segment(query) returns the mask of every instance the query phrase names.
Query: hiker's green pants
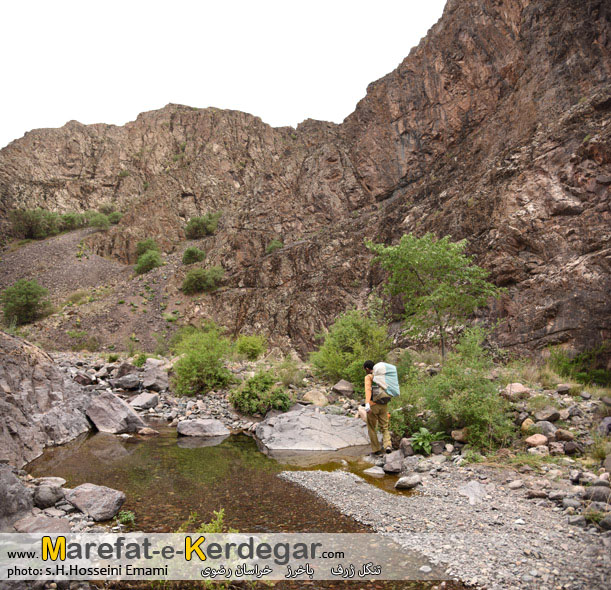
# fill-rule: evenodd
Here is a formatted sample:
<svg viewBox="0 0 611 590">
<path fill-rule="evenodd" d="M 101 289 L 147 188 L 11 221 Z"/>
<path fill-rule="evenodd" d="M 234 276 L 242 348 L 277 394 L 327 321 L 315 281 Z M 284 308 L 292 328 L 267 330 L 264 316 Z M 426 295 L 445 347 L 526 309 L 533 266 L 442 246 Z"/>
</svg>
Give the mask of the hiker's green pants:
<svg viewBox="0 0 611 590">
<path fill-rule="evenodd" d="M 383 444 L 384 448 L 391 447 L 391 441 L 389 428 L 388 405 L 376 404 L 371 406 L 370 410 L 367 414 L 367 425 L 373 453 L 381 449 L 376 430 L 376 426 L 379 424 L 383 437 Z"/>
</svg>

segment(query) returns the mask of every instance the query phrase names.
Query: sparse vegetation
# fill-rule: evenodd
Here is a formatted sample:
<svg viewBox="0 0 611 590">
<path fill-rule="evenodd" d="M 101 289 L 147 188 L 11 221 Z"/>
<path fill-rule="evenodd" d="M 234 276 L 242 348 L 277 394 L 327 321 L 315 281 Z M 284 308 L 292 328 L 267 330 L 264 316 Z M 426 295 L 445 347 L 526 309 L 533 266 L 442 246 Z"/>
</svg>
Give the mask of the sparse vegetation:
<svg viewBox="0 0 611 590">
<path fill-rule="evenodd" d="M 196 247 L 192 246 L 185 249 L 182 259 L 182 264 L 188 265 L 203 261 L 206 257 L 206 253 L 202 250 Z"/>
<path fill-rule="evenodd" d="M 121 510 L 115 518 L 117 522 L 123 525 L 128 526 L 133 526 L 135 523 L 135 515 L 132 511 L 128 510 Z"/>
<path fill-rule="evenodd" d="M 0 297 L 0 302 L 2 303 L 4 316 L 7 324 L 11 324 L 20 325 L 29 323 L 47 314 L 52 307 L 46 297 L 49 291 L 40 285 L 36 280 L 32 280 L 20 279 L 11 286 L 5 289 Z"/>
<path fill-rule="evenodd" d="M 598 347 L 583 352 L 576 355 L 572 358 L 563 350 L 559 348 L 551 348 L 550 353 L 549 364 L 552 369 L 563 377 L 571 379 L 585 385 L 595 384 L 608 387 L 611 386 L 611 372 L 605 368 L 603 361 L 604 356 L 611 346 L 611 342 L 607 341 Z"/>
<path fill-rule="evenodd" d="M 198 239 L 209 235 L 213 235 L 216 231 L 218 226 L 218 222 L 221 216 L 220 211 L 215 213 L 208 213 L 202 216 L 190 218 L 185 228 L 185 234 L 188 239 Z"/>
<path fill-rule="evenodd" d="M 107 362 L 109 363 L 113 363 L 119 360 L 120 359 L 120 355 L 117 353 L 109 353 L 107 357 Z"/>
<path fill-rule="evenodd" d="M 298 386 L 302 385 L 305 374 L 303 370 L 299 368 L 298 362 L 294 359 L 289 357 L 286 357 L 274 368 L 280 382 L 286 387 L 290 385 Z"/>
<path fill-rule="evenodd" d="M 278 250 L 283 248 L 284 246 L 283 242 L 278 239 L 274 239 L 267 245 L 266 250 L 265 249 L 266 254 L 270 254 Z"/>
<path fill-rule="evenodd" d="M 139 257 L 149 251 L 155 251 L 160 252 L 159 246 L 155 240 L 151 238 L 149 238 L 139 241 L 136 245 L 136 256 Z"/>
<path fill-rule="evenodd" d="M 204 292 L 212 292 L 218 288 L 218 284 L 222 279 L 224 275 L 224 271 L 219 265 L 204 269 L 194 269 L 188 272 L 183 281 L 181 289 L 184 293 L 189 295 Z"/>
<path fill-rule="evenodd" d="M 116 211 L 112 211 L 107 216 L 110 223 L 110 224 L 115 225 L 119 223 L 123 215 L 120 212 Z"/>
<path fill-rule="evenodd" d="M 236 342 L 236 349 L 239 354 L 245 357 L 249 360 L 255 360 L 264 353 L 267 347 L 267 343 L 265 337 L 260 335 L 240 335 Z"/>
<path fill-rule="evenodd" d="M 290 397 L 284 390 L 281 383 L 277 382 L 276 376 L 270 371 L 262 371 L 244 382 L 242 385 L 231 393 L 229 399 L 232 405 L 241 412 L 248 414 L 259 414 L 263 415 L 272 409 L 276 409 L 286 411 L 290 408 L 292 401 Z"/>
<path fill-rule="evenodd" d="M 148 250 L 138 258 L 137 262 L 135 266 L 135 272 L 138 274 L 144 274 L 151 271 L 155 268 L 162 266 L 163 262 L 160 255 L 158 251 L 154 250 Z"/>
<path fill-rule="evenodd" d="M 102 230 L 106 230 L 110 227 L 110 222 L 108 216 L 99 212 L 95 212 L 89 216 L 89 224 L 91 227 L 95 227 Z"/>
</svg>

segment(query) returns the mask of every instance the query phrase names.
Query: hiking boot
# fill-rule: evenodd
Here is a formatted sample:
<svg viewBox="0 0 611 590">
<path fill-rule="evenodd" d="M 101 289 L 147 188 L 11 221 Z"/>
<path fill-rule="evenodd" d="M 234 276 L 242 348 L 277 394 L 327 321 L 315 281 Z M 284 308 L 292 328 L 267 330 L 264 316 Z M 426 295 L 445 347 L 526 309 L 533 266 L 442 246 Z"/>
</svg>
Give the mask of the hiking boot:
<svg viewBox="0 0 611 590">
<path fill-rule="evenodd" d="M 386 454 L 390 454 L 392 451 L 393 450 L 392 447 L 387 447 L 385 450 Z"/>
<path fill-rule="evenodd" d="M 383 452 L 380 448 L 380 450 L 373 452 L 372 455 L 376 456 L 380 456 L 384 453 Z"/>
</svg>

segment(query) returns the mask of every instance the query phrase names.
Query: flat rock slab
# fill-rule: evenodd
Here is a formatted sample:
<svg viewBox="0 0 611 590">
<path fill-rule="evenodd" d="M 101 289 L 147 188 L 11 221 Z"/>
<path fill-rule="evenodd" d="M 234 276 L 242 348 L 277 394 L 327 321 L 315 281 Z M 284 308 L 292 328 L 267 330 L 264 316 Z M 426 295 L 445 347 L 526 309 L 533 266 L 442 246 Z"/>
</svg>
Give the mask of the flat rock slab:
<svg viewBox="0 0 611 590">
<path fill-rule="evenodd" d="M 379 466 L 373 466 L 363 471 L 364 474 L 374 477 L 383 477 L 385 476 L 385 472 L 383 468 Z"/>
<path fill-rule="evenodd" d="M 110 392 L 104 391 L 92 400 L 87 410 L 87 415 L 91 420 L 99 431 L 115 434 L 127 432 L 136 432 L 140 429 L 145 427 L 146 425 L 130 406 L 124 401 Z"/>
<path fill-rule="evenodd" d="M 322 451 L 335 451 L 349 447 L 367 445 L 369 441 L 366 425 L 360 420 L 350 417 L 323 413 L 320 408 L 304 407 L 280 415 L 267 418 L 258 424 L 255 432 L 258 439 L 266 450 Z"/>
<path fill-rule="evenodd" d="M 186 420 L 179 422 L 177 429 L 177 433 L 182 436 L 212 437 L 225 436 L 229 435 L 231 433 L 222 422 L 216 419 L 196 419 L 192 420 Z"/>
<path fill-rule="evenodd" d="M 35 516 L 31 515 L 23 518 L 14 523 L 13 526 L 16 531 L 20 533 L 68 533 L 72 530 L 69 521 L 59 518 L 42 515 Z"/>
<path fill-rule="evenodd" d="M 97 521 L 102 521 L 111 519 L 118 513 L 126 498 L 124 493 L 114 489 L 89 483 L 85 483 L 71 490 L 66 490 L 65 497 L 71 504 Z"/>
</svg>

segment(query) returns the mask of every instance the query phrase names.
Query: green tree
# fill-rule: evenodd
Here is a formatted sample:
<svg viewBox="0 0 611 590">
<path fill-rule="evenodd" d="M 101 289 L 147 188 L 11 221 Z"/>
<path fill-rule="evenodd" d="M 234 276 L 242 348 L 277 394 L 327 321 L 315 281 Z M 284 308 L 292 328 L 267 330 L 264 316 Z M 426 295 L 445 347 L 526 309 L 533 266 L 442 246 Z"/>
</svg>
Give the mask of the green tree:
<svg viewBox="0 0 611 590">
<path fill-rule="evenodd" d="M 404 235 L 396 246 L 387 246 L 367 241 L 367 247 L 376 255 L 373 261 L 380 264 L 389 274 L 386 289 L 391 296 L 402 296 L 406 323 L 411 334 L 417 336 L 433 330 L 438 332 L 443 358 L 446 354 L 448 329 L 462 324 L 478 308 L 485 305 L 491 297 L 499 297 L 501 289 L 486 280 L 489 274 L 486 270 L 474 264 L 472 257 L 465 254 L 466 240 L 451 242 L 448 235 L 438 240 L 431 232 L 419 238 L 412 234 Z"/>
<path fill-rule="evenodd" d="M 198 239 L 209 235 L 213 235 L 216 231 L 218 226 L 218 222 L 221 216 L 221 212 L 216 212 L 214 213 L 207 213 L 203 216 L 190 218 L 185 228 L 185 234 L 188 239 Z"/>
<path fill-rule="evenodd" d="M 222 267 L 214 266 L 209 268 L 203 269 L 197 268 L 188 272 L 185 277 L 181 286 L 181 290 L 186 294 L 190 295 L 202 292 L 212 292 L 218 288 L 218 284 L 222 279 L 224 275 L 224 271 Z"/>
<path fill-rule="evenodd" d="M 339 316 L 326 335 L 321 347 L 311 355 L 310 360 L 318 374 L 330 380 L 346 379 L 352 383 L 357 391 L 363 391 L 365 373 L 363 366 L 364 361 L 369 360 L 376 362 L 384 360 L 390 349 L 390 341 L 386 326 L 380 324 L 364 311 L 351 310 Z"/>
<path fill-rule="evenodd" d="M 49 291 L 40 285 L 36 280 L 29 281 L 25 279 L 20 279 L 10 287 L 5 289 L 0 298 L 3 308 L 5 318 L 8 323 L 25 324 L 33 321 L 44 314 L 50 305 L 45 297 Z"/>
<path fill-rule="evenodd" d="M 182 259 L 183 264 L 188 265 L 196 263 L 204 260 L 206 256 L 205 252 L 196 247 L 192 246 L 185 249 Z"/>
<path fill-rule="evenodd" d="M 163 262 L 161 257 L 158 251 L 154 250 L 148 250 L 138 258 L 137 262 L 135 266 L 135 272 L 138 274 L 144 274 L 160 266 L 162 266 Z"/>
<path fill-rule="evenodd" d="M 150 238 L 146 238 L 146 239 L 138 242 L 136 246 L 136 255 L 139 257 L 149 251 L 155 251 L 159 252 L 160 248 L 154 239 Z"/>
</svg>

